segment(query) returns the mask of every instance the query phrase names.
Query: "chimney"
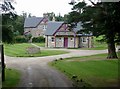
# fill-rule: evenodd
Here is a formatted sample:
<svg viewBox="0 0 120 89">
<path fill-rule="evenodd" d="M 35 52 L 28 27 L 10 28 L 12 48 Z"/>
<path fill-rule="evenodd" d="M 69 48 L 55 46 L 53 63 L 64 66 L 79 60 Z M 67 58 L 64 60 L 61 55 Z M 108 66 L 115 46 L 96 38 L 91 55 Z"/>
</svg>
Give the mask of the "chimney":
<svg viewBox="0 0 120 89">
<path fill-rule="evenodd" d="M 52 21 L 55 22 L 55 16 L 53 16 Z"/>
</svg>

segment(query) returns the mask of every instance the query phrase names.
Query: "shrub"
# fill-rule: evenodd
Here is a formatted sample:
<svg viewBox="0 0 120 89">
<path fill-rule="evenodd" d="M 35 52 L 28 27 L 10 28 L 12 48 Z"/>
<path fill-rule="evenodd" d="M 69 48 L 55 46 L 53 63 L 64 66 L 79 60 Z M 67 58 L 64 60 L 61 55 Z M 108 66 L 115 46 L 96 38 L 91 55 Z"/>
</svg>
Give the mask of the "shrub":
<svg viewBox="0 0 120 89">
<path fill-rule="evenodd" d="M 18 43 L 24 43 L 28 42 L 28 41 L 25 36 L 16 36 L 15 38 L 15 42 Z"/>
<path fill-rule="evenodd" d="M 32 42 L 40 43 L 44 43 L 45 42 L 45 38 L 42 36 L 38 37 L 34 37 L 32 40 Z"/>
<path fill-rule="evenodd" d="M 31 39 L 32 35 L 31 34 L 27 34 L 26 36 L 25 34 L 25 38 L 29 41 Z"/>
</svg>

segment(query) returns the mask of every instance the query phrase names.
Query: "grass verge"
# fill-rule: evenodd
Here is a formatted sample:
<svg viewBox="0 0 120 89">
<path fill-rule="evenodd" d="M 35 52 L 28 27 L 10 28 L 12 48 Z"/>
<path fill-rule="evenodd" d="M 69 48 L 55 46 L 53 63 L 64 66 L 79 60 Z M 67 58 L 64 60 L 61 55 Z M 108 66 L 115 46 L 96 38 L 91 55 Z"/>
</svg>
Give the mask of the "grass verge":
<svg viewBox="0 0 120 89">
<path fill-rule="evenodd" d="M 5 69 L 5 80 L 2 85 L 3 89 L 5 87 L 16 87 L 20 80 L 20 76 L 21 76 L 20 72 L 14 69 Z"/>
<path fill-rule="evenodd" d="M 54 61 L 50 63 L 50 65 L 56 68 L 64 73 L 70 78 L 73 80 L 74 84 L 74 86 L 78 87 L 85 86 L 92 87 L 90 86 L 95 87 L 110 87 L 117 86 L 118 84 L 118 60 L 116 59 L 112 60 L 106 59 L 107 54 L 98 54 L 100 55 L 87 56 L 81 57 L 77 57 L 67 58 L 63 60 Z"/>
<path fill-rule="evenodd" d="M 60 50 L 40 50 L 42 51 L 34 54 L 30 54 L 26 52 L 28 51 L 26 49 L 29 47 L 34 47 L 34 46 L 28 43 L 22 43 L 20 44 L 15 44 L 11 45 L 9 44 L 5 44 L 5 54 L 9 56 L 16 57 L 36 57 L 47 56 L 56 55 L 68 53 L 68 52 Z"/>
</svg>

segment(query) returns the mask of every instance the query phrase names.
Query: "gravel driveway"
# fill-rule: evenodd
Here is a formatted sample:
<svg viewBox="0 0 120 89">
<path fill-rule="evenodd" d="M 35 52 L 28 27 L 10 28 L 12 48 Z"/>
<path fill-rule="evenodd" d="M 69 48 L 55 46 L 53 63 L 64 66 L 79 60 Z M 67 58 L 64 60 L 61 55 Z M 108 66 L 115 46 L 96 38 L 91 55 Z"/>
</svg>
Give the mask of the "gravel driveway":
<svg viewBox="0 0 120 89">
<path fill-rule="evenodd" d="M 50 67 L 50 66 L 47 65 L 47 63 L 59 58 L 65 58 L 79 56 L 84 56 L 96 54 L 105 53 L 108 51 L 106 50 L 83 50 L 67 49 L 59 49 L 61 50 L 65 50 L 70 52 L 70 53 L 59 55 L 52 56 L 40 57 L 33 57 L 27 58 L 11 57 L 5 56 L 6 62 L 7 67 L 10 68 L 14 68 L 20 70 L 22 73 L 22 75 L 20 83 L 18 87 L 72 87 L 72 83 L 66 76 L 55 69 Z"/>
</svg>

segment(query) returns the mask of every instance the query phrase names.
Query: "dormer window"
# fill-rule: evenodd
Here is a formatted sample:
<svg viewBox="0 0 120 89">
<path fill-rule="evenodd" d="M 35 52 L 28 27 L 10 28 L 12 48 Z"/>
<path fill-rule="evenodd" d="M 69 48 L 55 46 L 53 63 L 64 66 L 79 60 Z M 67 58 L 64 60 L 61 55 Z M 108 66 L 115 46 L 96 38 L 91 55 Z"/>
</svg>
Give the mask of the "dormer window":
<svg viewBox="0 0 120 89">
<path fill-rule="evenodd" d="M 43 25 L 43 30 L 46 30 L 47 29 L 47 25 Z"/>
</svg>

